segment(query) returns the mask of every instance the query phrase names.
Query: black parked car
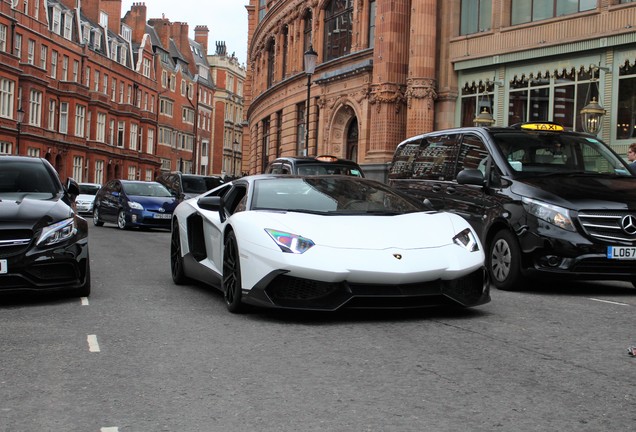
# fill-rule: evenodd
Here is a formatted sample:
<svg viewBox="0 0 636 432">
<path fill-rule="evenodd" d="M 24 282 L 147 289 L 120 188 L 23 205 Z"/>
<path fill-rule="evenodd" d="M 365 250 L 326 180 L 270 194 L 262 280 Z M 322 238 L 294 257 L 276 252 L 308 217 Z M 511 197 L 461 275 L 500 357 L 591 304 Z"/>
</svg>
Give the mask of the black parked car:
<svg viewBox="0 0 636 432">
<path fill-rule="evenodd" d="M 120 229 L 126 229 L 131 227 L 148 228 L 170 228 L 170 221 L 177 202 L 176 198 L 160 183 L 154 182 L 127 180 L 110 180 L 96 193 L 93 212 L 93 224 L 101 227 L 105 222 L 116 223 Z"/>
<path fill-rule="evenodd" d="M 0 291 L 68 291 L 80 296 L 89 296 L 91 287 L 87 221 L 76 214 L 72 208 L 74 197 L 80 193 L 77 183 L 70 179 L 64 187 L 55 170 L 45 159 L 14 156 L 0 156 Z"/>
<path fill-rule="evenodd" d="M 356 162 L 346 159 L 342 159 L 329 155 L 322 155 L 318 156 L 306 156 L 280 157 L 269 163 L 264 173 L 279 174 L 304 175 L 323 175 L 327 174 L 342 175 L 346 175 L 360 177 L 365 177 L 362 169 Z"/>
<path fill-rule="evenodd" d="M 436 209 L 454 212 L 466 218 L 477 232 L 487 252 L 486 260 L 494 286 L 506 290 L 522 289 L 532 277 L 548 280 L 624 280 L 636 285 L 636 178 L 623 160 L 596 136 L 568 131 L 555 123 L 526 123 L 508 127 L 462 128 L 434 132 L 409 138 L 397 146 L 389 175 L 389 184 L 421 200 L 429 200 Z"/>
<path fill-rule="evenodd" d="M 190 174 L 184 174 L 180 172 L 173 172 L 171 173 L 163 173 L 156 177 L 156 181 L 163 185 L 176 197 L 179 202 L 183 200 L 195 197 L 212 189 L 224 183 L 221 177 L 217 176 L 209 176 Z"/>
</svg>

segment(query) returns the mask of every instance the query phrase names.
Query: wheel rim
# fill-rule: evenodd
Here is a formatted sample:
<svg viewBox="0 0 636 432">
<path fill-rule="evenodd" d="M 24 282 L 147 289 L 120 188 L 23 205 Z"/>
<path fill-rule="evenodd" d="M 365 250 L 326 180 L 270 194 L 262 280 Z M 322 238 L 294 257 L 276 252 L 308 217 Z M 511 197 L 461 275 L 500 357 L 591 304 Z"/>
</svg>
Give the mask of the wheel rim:
<svg viewBox="0 0 636 432">
<path fill-rule="evenodd" d="M 118 217 L 118 227 L 121 229 L 125 228 L 126 225 L 125 214 L 123 211 L 120 211 Z"/>
<path fill-rule="evenodd" d="M 510 273 L 511 267 L 511 251 L 507 242 L 502 239 L 498 239 L 493 246 L 491 256 L 491 267 L 493 275 L 497 281 L 501 282 L 505 280 Z"/>
<path fill-rule="evenodd" d="M 171 239 L 171 267 L 173 278 L 176 278 L 180 275 L 182 267 L 181 257 L 180 242 L 179 234 L 175 227 Z"/>
<path fill-rule="evenodd" d="M 237 251 L 235 243 L 232 241 L 228 241 L 225 248 L 223 267 L 223 285 L 225 288 L 225 299 L 228 304 L 232 304 L 235 302 L 238 295 L 238 282 L 240 277 L 239 273 L 240 269 L 239 270 Z"/>
</svg>

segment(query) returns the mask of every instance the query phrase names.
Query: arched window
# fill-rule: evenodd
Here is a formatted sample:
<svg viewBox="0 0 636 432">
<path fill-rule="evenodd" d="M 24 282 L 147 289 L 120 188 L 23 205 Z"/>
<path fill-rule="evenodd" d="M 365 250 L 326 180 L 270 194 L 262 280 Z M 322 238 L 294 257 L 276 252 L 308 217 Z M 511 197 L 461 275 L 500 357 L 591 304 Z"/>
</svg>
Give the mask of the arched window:
<svg viewBox="0 0 636 432">
<path fill-rule="evenodd" d="M 354 117 L 351 121 L 348 128 L 347 132 L 346 153 L 346 158 L 351 160 L 357 163 L 358 156 L 358 136 L 359 138 L 358 129 L 358 125 L 357 118 Z"/>
<path fill-rule="evenodd" d="M 325 9 L 324 57 L 326 61 L 343 56 L 350 53 L 352 40 L 353 0 L 332 0 Z"/>
<path fill-rule="evenodd" d="M 271 39 L 267 47 L 267 88 L 270 88 L 273 84 L 274 80 L 275 62 L 275 46 L 274 39 Z"/>
</svg>

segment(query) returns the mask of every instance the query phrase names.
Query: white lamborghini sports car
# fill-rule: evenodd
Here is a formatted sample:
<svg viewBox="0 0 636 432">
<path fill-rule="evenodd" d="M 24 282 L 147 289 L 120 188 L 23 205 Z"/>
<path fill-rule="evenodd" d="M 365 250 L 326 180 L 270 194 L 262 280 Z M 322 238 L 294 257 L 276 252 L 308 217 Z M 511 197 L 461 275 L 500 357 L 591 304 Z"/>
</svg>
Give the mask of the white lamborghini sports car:
<svg viewBox="0 0 636 432">
<path fill-rule="evenodd" d="M 296 176 L 267 174 L 240 178 L 179 204 L 173 214 L 170 257 L 174 283 L 183 284 L 194 279 L 222 290 L 228 311 L 239 312 L 247 304 L 274 308 L 333 311 L 342 308 L 412 308 L 453 304 L 464 307 L 480 305 L 490 301 L 489 285 L 484 267 L 484 252 L 476 234 L 464 219 L 454 214 L 433 211 L 424 204 L 415 201 L 376 181 L 348 176 Z"/>
</svg>

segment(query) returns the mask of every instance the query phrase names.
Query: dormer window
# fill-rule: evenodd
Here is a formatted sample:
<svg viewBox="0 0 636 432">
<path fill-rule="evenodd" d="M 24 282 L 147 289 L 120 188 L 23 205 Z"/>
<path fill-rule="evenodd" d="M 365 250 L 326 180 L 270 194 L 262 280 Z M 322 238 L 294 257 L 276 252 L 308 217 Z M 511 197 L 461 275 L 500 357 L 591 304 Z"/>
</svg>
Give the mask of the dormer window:
<svg viewBox="0 0 636 432">
<path fill-rule="evenodd" d="M 52 28 L 51 30 L 58 35 L 61 34 L 61 22 L 62 18 L 61 10 L 55 7 L 54 6 L 53 11 Z"/>
<path fill-rule="evenodd" d="M 73 17 L 71 13 L 68 13 L 64 14 L 64 38 L 70 40 L 72 39 L 72 27 Z"/>
<path fill-rule="evenodd" d="M 100 10 L 99 21 L 100 26 L 108 28 L 108 20 L 109 16 L 105 12 L 101 11 Z"/>
<path fill-rule="evenodd" d="M 132 29 L 126 25 L 122 24 L 121 29 L 121 35 L 126 41 L 130 42 L 132 39 Z"/>
</svg>

